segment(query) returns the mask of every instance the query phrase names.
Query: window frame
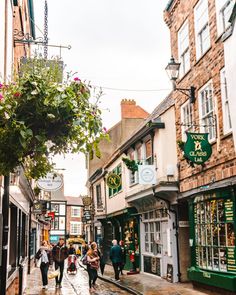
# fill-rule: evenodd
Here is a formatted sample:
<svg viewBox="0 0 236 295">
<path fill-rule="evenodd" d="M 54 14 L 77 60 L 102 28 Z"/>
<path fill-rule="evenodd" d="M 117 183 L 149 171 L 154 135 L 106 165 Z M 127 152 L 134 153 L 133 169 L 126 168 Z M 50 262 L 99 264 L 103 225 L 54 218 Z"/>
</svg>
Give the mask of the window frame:
<svg viewBox="0 0 236 295">
<path fill-rule="evenodd" d="M 179 76 L 180 78 L 184 76 L 190 69 L 190 56 L 189 37 L 189 23 L 187 19 L 182 25 L 179 30 L 178 33 L 178 57 L 180 64 Z M 183 36 L 185 30 L 187 30 L 187 37 L 186 38 L 188 39 L 187 46 L 186 45 L 183 49 L 182 46 L 180 46 L 184 43 L 185 39 L 180 38 Z M 188 59 L 187 58 L 186 60 L 187 55 L 188 53 Z M 188 60 L 188 63 L 186 61 Z M 182 50 L 180 49 L 182 48 Z M 186 28 L 187 26 L 187 29 Z"/>
<path fill-rule="evenodd" d="M 225 13 L 224 13 L 229 5 L 229 10 L 228 17 L 230 17 L 230 15 L 233 9 L 235 1 L 233 0 L 225 0 L 223 6 L 222 3 L 223 3 L 222 0 L 215 0 L 216 12 L 217 26 L 217 30 L 218 36 L 221 36 L 224 32 L 228 31 L 227 30 L 231 25 L 231 23 L 230 22 L 226 20 Z"/>
<path fill-rule="evenodd" d="M 181 105 L 181 125 L 182 141 L 186 141 L 186 132 L 189 132 L 194 131 L 193 120 L 194 122 L 194 110 L 193 106 L 188 99 L 186 102 Z M 185 116 L 185 111 L 188 107 L 189 111 L 188 109 L 188 116 Z M 186 117 L 187 117 L 189 116 L 188 120 L 187 120 L 188 122 L 185 121 Z"/>
<path fill-rule="evenodd" d="M 102 194 L 101 183 L 100 183 L 98 184 L 97 184 L 95 188 L 96 194 L 97 208 L 101 208 L 103 207 Z"/>
<path fill-rule="evenodd" d="M 209 20 L 209 16 L 208 1 L 206 0 L 199 0 L 197 4 L 194 8 L 194 24 L 195 32 L 196 52 L 196 60 L 199 60 L 210 47 L 211 46 L 210 33 Z M 204 4 L 206 6 L 205 9 L 201 15 L 200 17 L 199 14 L 201 4 L 204 8 Z M 207 16 L 205 21 L 203 17 L 202 19 L 202 14 L 203 16 L 205 12 L 206 9 Z M 203 38 L 203 34 L 206 30 L 207 34 L 207 38 Z M 210 40 L 209 41 L 208 43 L 203 42 L 206 40 Z M 200 26 L 199 22 L 203 22 Z"/>
<path fill-rule="evenodd" d="M 113 188 L 108 187 L 108 194 L 109 198 L 111 198 L 116 195 L 120 192 L 122 191 L 122 167 L 121 163 L 117 165 L 112 171 L 112 173 L 114 173 L 120 176 L 121 181 L 121 185 L 117 188 L 115 189 L 111 189 Z"/>
<path fill-rule="evenodd" d="M 216 140 L 216 125 L 214 117 L 215 115 L 215 104 L 213 92 L 213 85 L 211 80 L 210 80 L 200 89 L 198 93 L 199 105 L 199 113 L 200 131 L 204 133 L 208 133 L 209 134 L 208 138 L 209 142 L 212 142 Z M 210 91 L 211 99 L 207 98 L 205 99 L 206 91 Z M 203 114 L 203 98 L 205 101 L 204 102 L 207 113 Z M 209 111 L 206 109 L 210 107 L 211 104 L 213 108 Z M 211 138 L 211 134 L 213 135 Z M 203 126 L 206 125 L 208 126 Z"/>
<path fill-rule="evenodd" d="M 73 235 L 81 235 L 82 231 L 82 223 L 78 221 L 70 221 L 70 234 Z M 78 226 L 78 231 L 73 231 L 72 228 L 73 230 L 73 226 Z"/>
<path fill-rule="evenodd" d="M 226 77 L 225 68 L 222 68 L 220 72 L 221 90 L 221 101 L 222 105 L 223 123 L 223 131 L 224 135 L 229 134 L 231 131 L 232 133 L 232 123 L 231 119 L 229 101 L 228 96 L 227 81 Z"/>
<path fill-rule="evenodd" d="M 145 165 L 152 165 L 153 163 L 153 150 L 152 143 L 152 139 L 150 139 L 152 138 L 148 139 L 144 142 L 145 156 Z M 150 155 L 147 155 L 147 144 L 150 143 L 150 151 L 151 151 Z"/>
<path fill-rule="evenodd" d="M 71 206 L 71 217 L 81 217 L 81 210 L 79 206 Z M 75 209 L 77 211 L 78 209 L 78 214 L 74 214 L 75 212 L 74 213 Z"/>
</svg>

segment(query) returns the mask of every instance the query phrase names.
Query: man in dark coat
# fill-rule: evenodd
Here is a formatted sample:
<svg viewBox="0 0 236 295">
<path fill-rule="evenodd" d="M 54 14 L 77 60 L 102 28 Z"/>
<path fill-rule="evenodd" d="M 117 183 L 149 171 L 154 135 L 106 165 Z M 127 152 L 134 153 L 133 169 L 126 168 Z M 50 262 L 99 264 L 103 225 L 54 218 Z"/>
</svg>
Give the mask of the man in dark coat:
<svg viewBox="0 0 236 295">
<path fill-rule="evenodd" d="M 121 247 L 117 244 L 117 240 L 113 240 L 112 243 L 113 245 L 110 251 L 110 259 L 111 259 L 114 270 L 115 276 L 115 280 L 118 281 L 119 281 L 119 267 L 122 261 L 122 254 Z"/>
<path fill-rule="evenodd" d="M 60 276 L 55 278 L 56 280 L 56 288 L 62 288 L 61 284 L 63 276 L 64 266 L 64 262 L 65 260 L 68 256 L 68 249 L 64 243 L 64 239 L 62 238 L 60 238 L 58 244 L 53 247 L 52 252 L 53 259 L 55 263 L 55 270 L 60 269 Z"/>
</svg>

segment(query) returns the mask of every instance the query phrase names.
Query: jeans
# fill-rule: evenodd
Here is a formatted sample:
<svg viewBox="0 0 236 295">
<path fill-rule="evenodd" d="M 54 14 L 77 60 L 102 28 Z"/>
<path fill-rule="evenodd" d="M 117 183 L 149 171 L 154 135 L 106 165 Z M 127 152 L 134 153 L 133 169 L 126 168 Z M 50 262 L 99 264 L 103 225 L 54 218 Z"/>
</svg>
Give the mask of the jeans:
<svg viewBox="0 0 236 295">
<path fill-rule="evenodd" d="M 48 284 L 48 273 L 49 263 L 44 263 L 43 261 L 40 265 L 40 267 L 42 278 L 43 286 L 49 285 Z"/>
<path fill-rule="evenodd" d="M 60 273 L 59 278 L 58 276 L 55 278 L 56 282 L 56 284 L 61 284 L 63 276 L 64 268 L 64 261 L 58 262 L 55 261 L 55 269 L 56 271 L 59 267 Z"/>
<path fill-rule="evenodd" d="M 119 269 L 120 263 L 118 262 L 116 263 L 112 263 L 114 269 L 115 275 L 115 280 L 119 280 Z"/>
<path fill-rule="evenodd" d="M 95 283 L 98 277 L 97 270 L 97 269 L 92 268 L 88 265 L 87 264 L 87 269 L 89 277 L 89 286 L 91 289 L 92 285 L 95 285 Z"/>
</svg>

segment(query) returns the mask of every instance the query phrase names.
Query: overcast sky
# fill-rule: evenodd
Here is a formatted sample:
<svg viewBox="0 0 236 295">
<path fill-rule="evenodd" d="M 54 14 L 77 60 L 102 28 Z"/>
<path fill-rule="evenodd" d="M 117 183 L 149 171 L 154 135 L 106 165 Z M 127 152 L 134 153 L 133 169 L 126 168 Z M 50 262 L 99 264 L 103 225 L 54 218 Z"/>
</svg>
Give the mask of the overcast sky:
<svg viewBox="0 0 236 295">
<path fill-rule="evenodd" d="M 66 46 L 71 45 L 71 50 L 62 49 L 62 57 L 69 71 L 78 72 L 77 76 L 82 80 L 91 81 L 91 84 L 103 88 L 104 94 L 101 99 L 101 107 L 103 111 L 103 120 L 105 128 L 109 128 L 120 120 L 120 101 L 124 98 L 135 99 L 138 104 L 150 113 L 169 92 L 171 87 L 165 69 L 170 57 L 169 31 L 163 20 L 163 13 L 167 0 L 162 1 L 154 0 L 143 1 L 137 0 L 48 0 L 48 18 L 49 44 L 53 44 Z M 57 166 L 65 169 L 65 195 L 78 195 L 87 191 L 84 186 L 86 179 L 86 173 L 84 167 L 84 162 L 80 157 L 73 155 L 64 160 L 57 160 Z M 42 36 L 43 28 L 43 18 L 44 0 L 35 0 L 35 22 L 39 29 L 36 28 L 37 37 Z M 59 48 L 49 48 L 49 57 L 59 55 Z M 106 88 L 127 89 L 126 91 L 118 90 L 111 90 Z M 157 91 L 127 91 L 129 90 L 159 90 Z"/>
</svg>

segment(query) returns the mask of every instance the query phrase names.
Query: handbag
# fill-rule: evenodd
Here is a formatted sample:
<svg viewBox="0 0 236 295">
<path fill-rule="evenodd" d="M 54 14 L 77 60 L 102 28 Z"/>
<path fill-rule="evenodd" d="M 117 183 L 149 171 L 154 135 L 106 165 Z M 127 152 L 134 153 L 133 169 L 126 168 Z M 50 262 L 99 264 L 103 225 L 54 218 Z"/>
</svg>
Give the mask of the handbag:
<svg viewBox="0 0 236 295">
<path fill-rule="evenodd" d="M 50 271 L 48 274 L 48 279 L 53 279 L 59 276 L 60 273 L 59 270 L 53 270 L 55 271 Z"/>
<path fill-rule="evenodd" d="M 41 264 L 41 256 L 38 260 L 37 258 L 36 265 L 36 267 L 39 268 Z"/>
</svg>

